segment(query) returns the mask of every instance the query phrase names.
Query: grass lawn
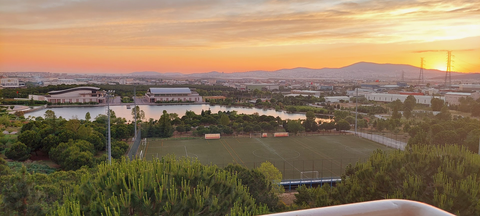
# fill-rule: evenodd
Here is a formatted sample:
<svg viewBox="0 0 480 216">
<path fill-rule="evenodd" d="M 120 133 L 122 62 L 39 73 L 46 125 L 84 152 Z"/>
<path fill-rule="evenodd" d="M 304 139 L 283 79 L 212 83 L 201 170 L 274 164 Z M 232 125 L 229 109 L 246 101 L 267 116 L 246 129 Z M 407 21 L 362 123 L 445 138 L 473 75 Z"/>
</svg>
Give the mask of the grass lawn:
<svg viewBox="0 0 480 216">
<path fill-rule="evenodd" d="M 279 138 L 238 138 L 230 137 L 217 140 L 206 140 L 201 138 L 184 140 L 160 139 L 151 138 L 147 139 L 147 145 L 139 148 L 143 155 L 147 160 L 172 154 L 178 157 L 194 157 L 204 164 L 214 164 L 220 167 L 223 167 L 231 163 L 239 164 L 251 168 L 259 167 L 262 162 L 269 161 L 275 165 L 283 174 L 283 179 L 301 179 L 340 177 L 346 166 L 367 159 L 374 150 L 379 149 L 387 151 L 392 151 L 393 149 L 387 147 L 371 141 L 350 135 L 331 135 L 327 136 L 302 136 Z"/>
</svg>

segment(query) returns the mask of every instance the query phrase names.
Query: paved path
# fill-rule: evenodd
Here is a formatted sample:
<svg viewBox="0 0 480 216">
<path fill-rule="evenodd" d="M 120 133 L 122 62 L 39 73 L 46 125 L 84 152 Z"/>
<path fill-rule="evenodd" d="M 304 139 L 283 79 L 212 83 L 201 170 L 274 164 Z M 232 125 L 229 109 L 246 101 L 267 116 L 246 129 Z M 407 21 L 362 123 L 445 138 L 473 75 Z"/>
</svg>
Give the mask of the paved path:
<svg viewBox="0 0 480 216">
<path fill-rule="evenodd" d="M 359 132 L 357 132 L 357 135 L 363 138 L 374 141 L 387 146 L 397 149 L 404 150 L 407 144 L 407 143 L 389 138 L 384 136 L 371 134 Z M 356 133 L 353 131 L 346 131 L 349 133 Z"/>
</svg>

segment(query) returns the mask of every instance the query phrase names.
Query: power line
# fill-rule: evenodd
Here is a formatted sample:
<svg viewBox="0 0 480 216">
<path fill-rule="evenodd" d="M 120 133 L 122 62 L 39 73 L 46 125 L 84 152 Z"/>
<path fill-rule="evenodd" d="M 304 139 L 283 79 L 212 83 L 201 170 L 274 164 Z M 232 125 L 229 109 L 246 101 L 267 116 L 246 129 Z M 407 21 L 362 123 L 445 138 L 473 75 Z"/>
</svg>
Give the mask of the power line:
<svg viewBox="0 0 480 216">
<path fill-rule="evenodd" d="M 424 58 L 421 58 L 420 70 L 419 79 L 419 83 L 422 84 L 424 83 Z"/>
<path fill-rule="evenodd" d="M 451 73 L 452 69 L 451 71 L 452 65 L 451 66 L 452 58 L 451 52 L 453 51 L 447 51 L 447 66 L 445 78 L 445 86 L 447 87 L 451 87 Z"/>
</svg>

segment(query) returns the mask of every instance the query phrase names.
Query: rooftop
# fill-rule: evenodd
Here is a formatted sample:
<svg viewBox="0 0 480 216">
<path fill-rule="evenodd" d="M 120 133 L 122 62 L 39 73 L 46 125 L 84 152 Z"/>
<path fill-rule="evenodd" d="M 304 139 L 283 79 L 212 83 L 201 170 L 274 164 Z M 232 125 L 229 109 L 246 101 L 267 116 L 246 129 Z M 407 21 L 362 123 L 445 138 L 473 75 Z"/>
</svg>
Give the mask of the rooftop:
<svg viewBox="0 0 480 216">
<path fill-rule="evenodd" d="M 149 91 L 150 93 L 155 94 L 190 94 L 192 93 L 190 89 L 188 88 L 150 88 Z"/>
<path fill-rule="evenodd" d="M 460 95 L 467 96 L 471 96 L 471 93 L 457 92 L 448 92 L 444 94 L 449 95 Z"/>
<path fill-rule="evenodd" d="M 57 94 L 69 92 L 73 91 L 82 90 L 100 90 L 100 88 L 96 87 L 87 86 L 83 86 L 81 87 L 77 87 L 68 89 L 52 91 L 48 92 L 48 94 Z"/>
</svg>

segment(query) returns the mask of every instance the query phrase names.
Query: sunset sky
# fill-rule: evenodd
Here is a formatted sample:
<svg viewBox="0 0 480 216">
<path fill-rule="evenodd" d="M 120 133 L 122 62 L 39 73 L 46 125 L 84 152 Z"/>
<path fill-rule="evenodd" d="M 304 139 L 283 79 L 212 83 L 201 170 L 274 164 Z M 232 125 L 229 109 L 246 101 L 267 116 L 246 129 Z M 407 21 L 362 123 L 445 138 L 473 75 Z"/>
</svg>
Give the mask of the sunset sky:
<svg viewBox="0 0 480 216">
<path fill-rule="evenodd" d="M 298 67 L 320 68 L 327 67 L 341 67 L 361 61 L 381 63 L 398 63 L 419 66 L 421 57 L 425 58 L 425 67 L 446 70 L 446 50 L 452 50 L 454 71 L 465 72 L 480 72 L 480 0 L 310 0 L 238 0 L 232 1 L 210 0 L 8 0 L 0 0 L 0 72 L 35 71 L 78 73 L 127 73 L 137 71 L 148 71 L 194 73 L 214 71 L 227 72 L 238 72 L 256 70 L 273 70 Z"/>
</svg>

